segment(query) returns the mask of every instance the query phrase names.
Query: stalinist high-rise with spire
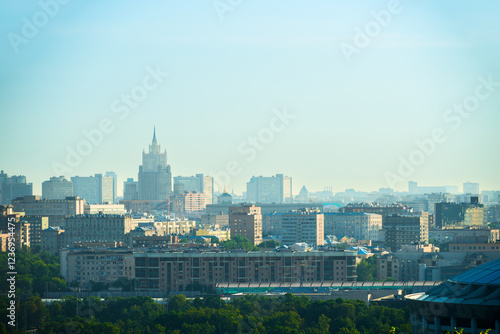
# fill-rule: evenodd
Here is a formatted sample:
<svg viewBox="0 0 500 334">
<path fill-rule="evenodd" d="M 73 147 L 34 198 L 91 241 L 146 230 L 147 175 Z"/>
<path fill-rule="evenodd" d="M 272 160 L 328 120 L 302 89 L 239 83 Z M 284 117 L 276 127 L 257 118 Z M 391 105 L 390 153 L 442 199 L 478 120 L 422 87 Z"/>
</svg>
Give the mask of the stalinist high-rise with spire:
<svg viewBox="0 0 500 334">
<path fill-rule="evenodd" d="M 161 152 L 160 146 L 157 142 L 155 128 L 152 143 L 149 147 L 149 152 L 147 153 L 143 151 L 142 164 L 139 168 L 138 179 L 139 200 L 159 200 L 157 201 L 167 200 L 169 195 L 172 193 L 172 177 L 170 165 L 167 164 L 167 151 Z"/>
</svg>

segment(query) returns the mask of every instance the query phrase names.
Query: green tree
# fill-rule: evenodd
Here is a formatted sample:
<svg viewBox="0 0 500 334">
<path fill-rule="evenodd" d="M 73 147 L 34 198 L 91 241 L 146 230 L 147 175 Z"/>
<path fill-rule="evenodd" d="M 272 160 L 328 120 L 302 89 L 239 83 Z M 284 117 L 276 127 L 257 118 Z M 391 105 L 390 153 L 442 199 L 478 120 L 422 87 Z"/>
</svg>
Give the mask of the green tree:
<svg viewBox="0 0 500 334">
<path fill-rule="evenodd" d="M 357 275 L 357 280 L 361 282 L 364 282 L 375 281 L 377 277 L 377 260 L 375 256 L 370 257 L 362 259 L 360 263 L 358 265 L 356 269 Z"/>
<path fill-rule="evenodd" d="M 227 250 L 241 249 L 245 249 L 247 251 L 251 251 L 259 249 L 252 244 L 246 237 L 237 235 L 232 238 L 232 239 L 221 242 L 220 245 L 224 247 Z"/>
<path fill-rule="evenodd" d="M 280 242 L 275 240 L 267 240 L 258 245 L 259 248 L 272 248 L 272 249 L 276 248 L 280 246 Z"/>
</svg>

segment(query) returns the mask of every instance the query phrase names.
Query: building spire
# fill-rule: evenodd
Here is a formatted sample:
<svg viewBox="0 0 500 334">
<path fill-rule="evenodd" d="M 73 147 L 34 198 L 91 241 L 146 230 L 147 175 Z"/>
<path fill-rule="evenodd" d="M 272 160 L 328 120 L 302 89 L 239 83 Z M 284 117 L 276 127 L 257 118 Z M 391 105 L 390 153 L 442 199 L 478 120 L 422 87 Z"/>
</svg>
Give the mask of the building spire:
<svg viewBox="0 0 500 334">
<path fill-rule="evenodd" d="M 155 125 L 154 128 L 152 144 L 151 143 L 150 147 L 149 153 L 153 153 L 158 154 L 160 153 L 160 147 L 157 142 L 156 136 Z"/>
</svg>

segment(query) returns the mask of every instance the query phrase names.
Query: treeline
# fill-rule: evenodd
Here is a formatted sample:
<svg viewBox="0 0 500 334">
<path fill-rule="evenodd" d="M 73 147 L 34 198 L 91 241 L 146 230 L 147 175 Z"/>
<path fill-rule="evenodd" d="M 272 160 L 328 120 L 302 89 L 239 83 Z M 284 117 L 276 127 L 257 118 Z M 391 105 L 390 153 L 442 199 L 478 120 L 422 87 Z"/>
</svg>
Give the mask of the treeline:
<svg viewBox="0 0 500 334">
<path fill-rule="evenodd" d="M 32 296 L 29 301 L 19 304 L 17 309 L 19 334 L 24 330 L 24 320 L 28 329 L 37 328 L 39 333 L 135 333 L 139 334 L 162 333 L 180 334 L 185 333 L 271 333 L 275 334 L 298 333 L 314 334 L 331 333 L 396 333 L 411 332 L 408 311 L 374 305 L 368 306 L 362 301 L 348 301 L 340 299 L 323 301 L 312 301 L 308 298 L 288 294 L 274 298 L 252 295 L 248 295 L 227 303 L 216 296 L 188 300 L 182 295 L 170 297 L 165 305 L 157 303 L 149 297 L 109 298 L 102 301 L 95 297 L 80 299 L 69 297 L 45 306 L 38 297 Z M 0 318 L 6 319 L 7 298 L 1 298 L 0 303 Z M 14 329 L 2 322 L 0 329 L 0 333 L 17 333 Z"/>
</svg>

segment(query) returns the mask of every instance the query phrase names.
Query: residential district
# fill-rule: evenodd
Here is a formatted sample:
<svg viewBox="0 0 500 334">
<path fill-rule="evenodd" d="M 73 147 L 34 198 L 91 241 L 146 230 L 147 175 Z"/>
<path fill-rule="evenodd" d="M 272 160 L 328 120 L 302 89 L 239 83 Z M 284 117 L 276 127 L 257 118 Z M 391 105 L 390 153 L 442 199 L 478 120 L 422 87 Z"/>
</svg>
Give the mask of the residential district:
<svg viewBox="0 0 500 334">
<path fill-rule="evenodd" d="M 428 305 L 420 301 L 436 296 L 448 296 L 446 291 L 454 291 L 453 298 L 465 298 L 469 294 L 491 301 L 498 312 L 500 252 L 500 190 L 481 191 L 478 183 L 465 182 L 461 193 L 457 186 L 421 186 L 416 182 L 409 182 L 407 192 L 397 192 L 387 187 L 371 192 L 362 192 L 351 189 L 334 193 L 330 185 L 320 191 L 310 193 L 304 185 L 297 196 L 292 195 L 292 178 L 281 174 L 253 177 L 246 183 L 246 192 L 240 195 L 224 190 L 216 193 L 213 177 L 202 174 L 172 177 L 171 167 L 154 134 L 147 152 L 143 151 L 137 179 L 129 178 L 123 183 L 123 197 L 117 193 L 117 175 L 112 172 L 91 176 L 53 177 L 43 182 L 41 196 L 33 194 L 33 188 L 25 176 L 10 176 L 0 171 L 0 250 L 8 250 L 9 222 L 15 221 L 15 242 L 17 248 L 35 247 L 59 255 L 61 274 L 75 292 L 88 291 L 97 283 L 109 284 L 122 280 L 133 282 L 133 292 L 149 296 L 194 295 L 204 289 L 213 289 L 225 295 L 295 292 L 371 300 L 389 294 L 393 297 L 403 292 L 420 293 L 412 302 L 412 323 L 427 329 L 450 328 L 458 319 L 451 313 L 430 319 L 424 314 Z M 462 328 L 491 328 L 500 333 L 499 320 L 461 309 Z M 369 282 L 358 280 L 357 266 L 368 258 L 376 265 L 376 276 Z M 489 264 L 492 280 L 484 279 L 471 288 L 471 277 L 487 276 L 490 271 L 478 270 Z M 230 240 L 245 241 L 251 247 L 244 247 Z M 47 291 L 47 296 L 58 297 L 56 293 Z M 464 272 L 475 273 L 463 278 Z M 450 281 L 452 277 L 463 277 L 458 280 Z M 488 286 L 481 292 L 481 285 Z"/>
</svg>

